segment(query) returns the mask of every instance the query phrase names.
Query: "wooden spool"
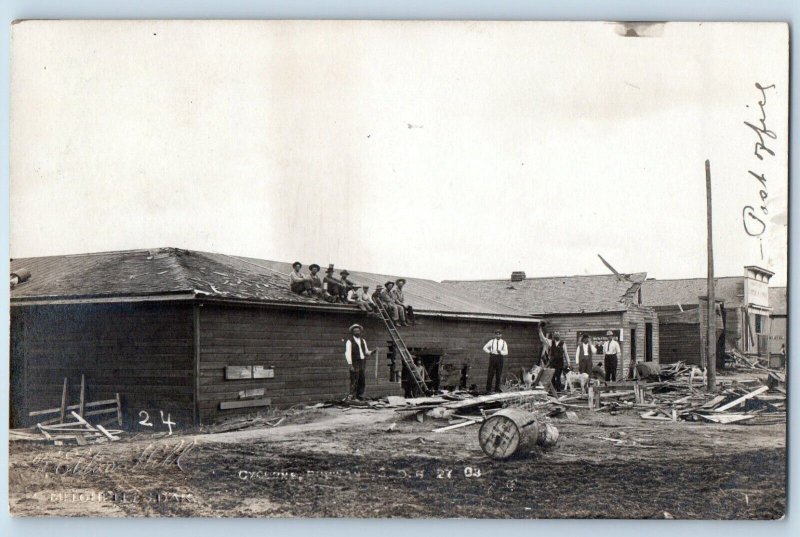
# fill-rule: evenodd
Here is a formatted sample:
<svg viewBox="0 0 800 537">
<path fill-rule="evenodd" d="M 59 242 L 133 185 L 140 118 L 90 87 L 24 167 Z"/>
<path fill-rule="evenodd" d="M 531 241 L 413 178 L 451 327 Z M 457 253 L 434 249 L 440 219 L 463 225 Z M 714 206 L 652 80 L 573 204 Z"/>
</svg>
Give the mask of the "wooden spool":
<svg viewBox="0 0 800 537">
<path fill-rule="evenodd" d="M 537 444 L 548 447 L 554 445 L 558 438 L 558 430 L 550 424 L 539 424 L 533 414 L 517 408 L 507 408 L 496 413 L 483 422 L 479 432 L 479 442 L 484 453 L 491 458 L 501 460 L 506 459 L 516 454 L 524 454 L 533 449 Z"/>
</svg>

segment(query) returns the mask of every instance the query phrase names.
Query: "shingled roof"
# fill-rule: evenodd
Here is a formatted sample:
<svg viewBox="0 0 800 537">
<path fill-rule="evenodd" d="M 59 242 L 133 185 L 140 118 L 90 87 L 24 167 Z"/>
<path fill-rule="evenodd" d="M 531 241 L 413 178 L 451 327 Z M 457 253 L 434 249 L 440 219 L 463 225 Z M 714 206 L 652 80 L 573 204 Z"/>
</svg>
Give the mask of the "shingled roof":
<svg viewBox="0 0 800 537">
<path fill-rule="evenodd" d="M 656 307 L 661 306 L 692 305 L 698 303 L 698 297 L 707 295 L 707 280 L 703 278 L 669 280 L 649 279 L 642 284 L 642 301 L 643 305 Z M 721 277 L 715 279 L 715 299 L 725 301 L 726 307 L 741 307 L 744 296 L 744 276 L 734 276 L 732 277 Z"/>
<path fill-rule="evenodd" d="M 598 275 L 531 278 L 514 282 L 507 280 L 443 281 L 444 284 L 478 296 L 487 301 L 493 300 L 500 304 L 535 315 L 625 311 L 635 300 L 636 293 L 646 277 L 646 273 L 636 273 L 619 276 L 613 275 Z"/>
<path fill-rule="evenodd" d="M 31 272 L 30 280 L 11 288 L 11 304 L 30 302 L 57 302 L 73 300 L 124 299 L 210 298 L 281 304 L 306 305 L 310 307 L 338 307 L 322 301 L 298 295 L 289 291 L 290 263 L 173 248 L 153 249 L 15 259 L 11 260 L 11 272 L 25 268 Z M 534 321 L 527 313 L 470 295 L 431 280 L 407 277 L 406 302 L 422 313 L 514 318 Z M 348 268 L 351 281 L 363 285 L 370 285 L 371 292 L 377 284 L 401 277 L 355 271 Z M 350 309 L 354 306 L 337 306 Z"/>
</svg>

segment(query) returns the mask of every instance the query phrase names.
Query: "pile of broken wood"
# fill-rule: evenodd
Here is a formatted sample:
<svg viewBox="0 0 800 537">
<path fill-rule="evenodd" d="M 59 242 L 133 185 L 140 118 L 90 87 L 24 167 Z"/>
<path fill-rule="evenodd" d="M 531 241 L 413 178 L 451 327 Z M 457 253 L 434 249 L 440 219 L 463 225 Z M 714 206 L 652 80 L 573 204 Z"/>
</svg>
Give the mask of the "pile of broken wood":
<svg viewBox="0 0 800 537">
<path fill-rule="evenodd" d="M 448 420 L 448 424 L 432 430 L 438 433 L 482 423 L 489 416 L 505 407 L 517 407 L 536 412 L 538 407 L 547 405 L 552 398 L 542 387 L 534 389 L 475 396 L 467 392 L 455 391 L 436 396 L 407 399 L 403 397 L 389 396 L 380 406 L 394 408 L 396 412 L 415 419 L 421 423 L 427 419 Z"/>
<path fill-rule="evenodd" d="M 86 382 L 82 374 L 79 403 L 71 405 L 67 405 L 67 378 L 64 379 L 60 407 L 30 412 L 28 416 L 40 418 L 34 429 L 10 430 L 9 439 L 14 440 L 47 441 L 57 445 L 63 445 L 67 442 L 74 442 L 80 445 L 120 440 L 121 429 L 107 429 L 103 426 L 113 423 L 121 427 L 122 423 L 121 401 L 118 393 L 113 399 L 86 402 Z M 95 423 L 86 420 L 91 416 Z"/>
<path fill-rule="evenodd" d="M 727 358 L 733 365 L 736 369 L 749 370 L 780 373 L 780 370 L 768 367 L 761 363 L 760 359 L 757 357 L 748 357 L 735 349 L 731 349 L 725 352 Z"/>
<path fill-rule="evenodd" d="M 391 396 L 381 401 L 370 401 L 364 405 L 370 408 L 393 407 L 396 412 L 406 414 L 422 422 L 427 418 L 449 420 L 449 424 L 433 431 L 443 432 L 480 423 L 488 416 L 504 407 L 519 407 L 546 417 L 565 416 L 574 409 L 613 413 L 624 410 L 637 410 L 644 421 L 691 421 L 720 423 L 767 424 L 784 422 L 786 418 L 786 379 L 784 373 L 770 372 L 765 382 L 757 378 L 745 379 L 718 379 L 720 389 L 715 393 L 707 393 L 704 388 L 705 379 L 698 371 L 682 362 L 662 367 L 659 381 L 612 382 L 590 387 L 587 393 L 570 393 L 554 397 L 542 388 L 478 396 L 463 392 L 451 392 L 436 396 L 410 399 Z"/>
<path fill-rule="evenodd" d="M 599 389 L 599 401 L 589 396 L 589 407 L 595 410 L 618 410 L 628 408 L 646 410 L 639 415 L 642 419 L 652 421 L 703 421 L 723 424 L 746 422 L 745 424 L 767 424 L 784 422 L 786 418 L 786 378 L 781 372 L 770 372 L 765 382 L 758 378 L 744 379 L 719 379 L 720 389 L 711 394 L 704 390 L 705 379 L 691 376 L 691 369 L 681 363 L 670 365 L 665 381 L 636 383 L 631 391 L 620 391 L 610 392 Z"/>
</svg>

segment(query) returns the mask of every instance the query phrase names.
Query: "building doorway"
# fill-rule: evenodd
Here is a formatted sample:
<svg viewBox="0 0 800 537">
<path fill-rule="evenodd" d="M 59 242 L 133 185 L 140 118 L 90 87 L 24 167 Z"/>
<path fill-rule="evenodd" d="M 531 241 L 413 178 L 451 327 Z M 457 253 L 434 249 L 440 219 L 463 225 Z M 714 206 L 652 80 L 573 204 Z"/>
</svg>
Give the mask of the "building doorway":
<svg viewBox="0 0 800 537">
<path fill-rule="evenodd" d="M 645 362 L 653 362 L 653 323 L 647 322 L 645 325 Z"/>
</svg>

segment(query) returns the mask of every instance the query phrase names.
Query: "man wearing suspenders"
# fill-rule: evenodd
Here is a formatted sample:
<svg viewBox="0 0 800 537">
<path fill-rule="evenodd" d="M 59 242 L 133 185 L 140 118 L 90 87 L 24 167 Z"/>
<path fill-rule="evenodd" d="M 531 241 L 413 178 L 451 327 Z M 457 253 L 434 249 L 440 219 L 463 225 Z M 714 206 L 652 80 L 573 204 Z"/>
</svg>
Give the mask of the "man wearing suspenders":
<svg viewBox="0 0 800 537">
<path fill-rule="evenodd" d="M 502 338 L 502 330 L 496 329 L 494 338 L 489 341 L 482 349 L 489 355 L 489 364 L 487 376 L 486 391 L 487 394 L 492 393 L 492 379 L 495 378 L 494 387 L 494 392 L 501 392 L 500 383 L 503 370 L 504 357 L 508 355 L 508 347 L 506 342 Z"/>
</svg>

